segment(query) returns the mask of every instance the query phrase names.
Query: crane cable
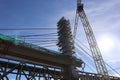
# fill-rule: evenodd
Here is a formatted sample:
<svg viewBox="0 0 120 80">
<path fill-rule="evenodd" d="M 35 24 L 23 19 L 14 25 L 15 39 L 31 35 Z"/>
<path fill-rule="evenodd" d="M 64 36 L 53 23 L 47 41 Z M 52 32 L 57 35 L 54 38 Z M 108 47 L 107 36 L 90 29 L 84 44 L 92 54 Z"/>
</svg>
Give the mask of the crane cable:
<svg viewBox="0 0 120 80">
<path fill-rule="evenodd" d="M 79 47 L 80 49 L 83 48 L 82 49 L 84 52 L 81 53 L 85 53 L 90 56 L 91 57 L 90 61 L 92 58 L 92 56 L 88 54 L 88 51 L 87 54 L 85 50 L 83 50 L 83 49 L 84 48 L 80 47 L 80 44 Z M 94 70 L 87 64 L 86 65 L 94 72 Z M 87 63 L 91 64 L 90 62 Z M 111 74 L 112 76 L 112 73 L 108 73 Z M 78 50 L 80 51 L 79 49 Z M 85 63 L 85 62 L 84 61 L 84 63 Z"/>
<path fill-rule="evenodd" d="M 35 34 L 35 35 L 22 35 L 17 37 L 35 37 L 35 36 L 50 36 L 51 34 L 52 36 L 57 36 L 56 33 Z M 53 35 L 54 34 L 54 35 Z"/>
<path fill-rule="evenodd" d="M 89 64 L 92 64 L 88 62 L 87 64 L 84 60 L 85 65 L 88 66 L 89 69 L 94 72 L 94 70 L 89 66 Z M 78 53 L 81 53 L 81 51 L 79 49 L 77 50 Z M 80 56 L 80 54 L 77 55 L 76 53 L 76 56 Z M 84 53 L 83 51 L 82 53 Z M 89 63 L 89 64 L 88 64 Z"/>
<path fill-rule="evenodd" d="M 0 30 L 58 30 L 55 28 L 0 28 Z"/>
<path fill-rule="evenodd" d="M 120 73 L 119 73 L 108 64 L 105 62 L 106 65 L 110 68 L 116 73 L 119 75 L 120 75 Z M 84 50 L 85 52 L 85 54 L 86 52 L 88 56 L 89 55 L 92 59 L 92 57 L 88 52 Z M 86 46 L 82 44 L 84 46 L 90 51 L 90 49 Z M 78 39 L 76 39 L 80 42 L 78 43 L 81 43 Z M 82 46 L 81 48 L 83 49 Z"/>
</svg>

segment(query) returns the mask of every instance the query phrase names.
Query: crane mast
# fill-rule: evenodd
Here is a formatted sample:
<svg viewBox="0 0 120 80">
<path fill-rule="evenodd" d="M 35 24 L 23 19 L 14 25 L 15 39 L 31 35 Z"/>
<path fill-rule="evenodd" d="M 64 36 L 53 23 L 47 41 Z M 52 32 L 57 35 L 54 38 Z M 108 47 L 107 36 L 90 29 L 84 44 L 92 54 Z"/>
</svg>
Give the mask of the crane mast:
<svg viewBox="0 0 120 80">
<path fill-rule="evenodd" d="M 107 77 L 108 77 L 108 71 L 106 67 L 103 59 L 99 48 L 96 40 L 92 29 L 90 25 L 84 10 L 83 7 L 83 3 L 82 5 L 81 0 L 77 0 L 77 5 L 76 16 L 75 20 L 74 33 L 73 32 L 74 36 L 73 36 L 75 39 L 77 29 L 78 21 L 79 16 L 80 18 L 82 23 L 86 36 L 87 39 L 89 44 L 90 48 L 94 61 L 98 74 L 101 74 Z"/>
</svg>

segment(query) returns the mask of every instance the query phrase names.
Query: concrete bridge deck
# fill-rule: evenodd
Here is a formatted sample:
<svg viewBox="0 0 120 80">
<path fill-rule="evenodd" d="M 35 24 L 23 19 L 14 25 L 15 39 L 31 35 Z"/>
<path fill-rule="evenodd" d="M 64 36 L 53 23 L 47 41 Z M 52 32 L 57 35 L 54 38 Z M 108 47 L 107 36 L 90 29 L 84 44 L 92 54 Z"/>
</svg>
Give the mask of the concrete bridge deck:
<svg viewBox="0 0 120 80">
<path fill-rule="evenodd" d="M 5 36 L 1 34 L 0 35 L 0 52 L 2 55 L 6 55 L 3 57 L 6 57 L 10 58 L 8 57 L 14 58 L 20 60 L 31 62 L 37 63 L 41 63 L 49 65 L 58 66 L 65 66 L 71 64 L 71 62 L 75 64 L 74 65 L 77 67 L 80 67 L 82 63 L 82 60 L 78 59 L 74 57 L 69 57 L 71 56 L 66 55 L 63 53 L 58 52 L 43 48 L 44 47 L 41 47 L 31 44 L 21 41 L 15 39 L 7 36 Z"/>
</svg>

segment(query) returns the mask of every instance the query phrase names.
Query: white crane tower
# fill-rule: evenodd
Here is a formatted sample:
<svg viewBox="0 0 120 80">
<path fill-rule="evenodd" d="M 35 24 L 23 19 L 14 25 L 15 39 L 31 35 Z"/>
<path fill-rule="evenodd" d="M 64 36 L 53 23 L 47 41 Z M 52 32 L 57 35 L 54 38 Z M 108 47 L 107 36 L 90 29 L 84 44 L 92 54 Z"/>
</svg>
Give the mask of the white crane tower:
<svg viewBox="0 0 120 80">
<path fill-rule="evenodd" d="M 73 38 L 75 38 L 78 24 L 79 17 L 80 18 L 85 32 L 87 40 L 89 44 L 93 59 L 94 59 L 94 61 L 98 74 L 102 74 L 105 78 L 106 77 L 107 80 L 109 80 L 108 75 L 108 71 L 106 67 L 102 56 L 99 48 L 96 40 L 92 29 L 90 25 L 84 10 L 83 7 L 83 3 L 82 5 L 81 0 L 77 0 L 77 8 L 76 12 L 75 23 L 73 35 Z"/>
</svg>

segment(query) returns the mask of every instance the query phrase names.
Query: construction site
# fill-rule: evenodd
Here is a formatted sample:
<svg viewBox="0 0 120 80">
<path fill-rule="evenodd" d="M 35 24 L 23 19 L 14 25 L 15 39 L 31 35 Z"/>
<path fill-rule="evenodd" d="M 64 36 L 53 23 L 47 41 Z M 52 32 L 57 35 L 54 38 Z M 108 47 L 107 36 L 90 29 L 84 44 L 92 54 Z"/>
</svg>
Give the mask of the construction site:
<svg viewBox="0 0 120 80">
<path fill-rule="evenodd" d="M 110 65 L 105 62 L 101 52 L 98 45 L 97 40 L 95 36 L 94 31 L 92 28 L 86 15 L 87 15 L 84 9 L 84 3 L 80 0 L 76 0 L 76 10 L 73 11 L 76 12 L 74 21 L 73 31 L 71 28 L 71 24 L 70 20 L 65 18 L 61 16 L 61 19 L 58 20 L 56 24 L 56 29 L 48 27 L 47 30 L 52 30 L 52 29 L 56 30 L 56 34 L 51 31 L 48 33 L 43 33 L 45 28 L 38 28 L 36 30 L 40 30 L 42 34 L 37 35 L 33 34 L 34 35 L 24 35 L 20 36 L 19 40 L 17 36 L 14 37 L 0 33 L 0 80 L 120 80 L 120 75 L 118 71 L 113 68 L 114 67 Z M 76 41 L 81 43 L 77 38 L 76 40 L 77 35 L 78 32 L 79 34 L 78 27 L 83 27 L 83 30 L 88 44 L 89 50 L 88 48 L 89 53 L 83 48 L 78 44 L 74 44 L 76 43 Z M 85 59 L 86 60 L 92 62 L 93 65 L 94 63 L 94 70 L 90 69 L 87 71 L 88 68 L 86 68 L 87 63 L 80 57 L 75 55 L 77 54 L 75 53 L 81 53 L 80 55 L 84 54 L 81 52 L 76 52 L 76 48 L 78 47 L 74 46 L 76 45 L 93 60 L 93 62 L 89 60 Z M 4 28 L 0 28 L 0 31 L 15 30 L 26 30 L 27 32 L 28 28 L 10 28 L 12 29 Z M 51 47 L 51 45 L 49 45 L 41 46 L 44 44 L 49 44 L 53 42 L 56 42 L 55 46 L 53 46 L 53 50 L 52 50 L 46 47 Z M 115 72 L 118 76 L 114 75 L 109 72 L 108 67 Z M 29 29 L 30 30 L 35 30 L 36 28 L 30 28 Z M 83 26 L 78 26 L 79 24 L 80 22 Z M 41 38 L 41 41 L 39 40 L 38 39 Z M 54 38 L 58 40 L 53 40 Z M 37 39 L 36 40 L 37 41 L 33 40 L 33 39 Z M 36 43 L 38 44 L 32 44 L 34 43 L 32 42 Z M 54 50 L 56 49 L 56 46 L 58 50 Z M 52 36 L 56 36 L 57 37 L 52 37 Z M 84 43 L 83 46 L 85 46 Z"/>
</svg>

